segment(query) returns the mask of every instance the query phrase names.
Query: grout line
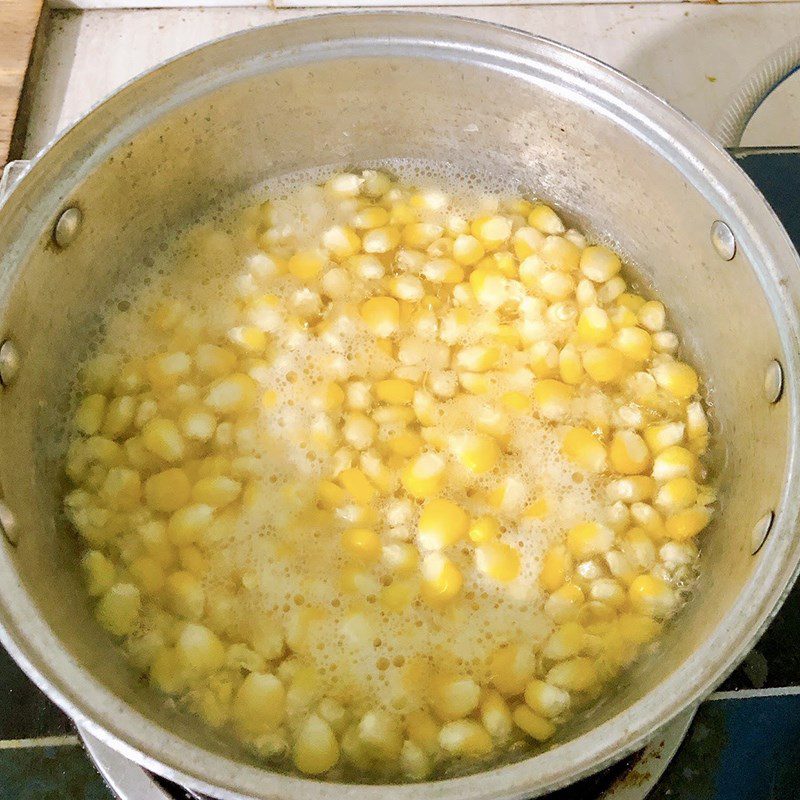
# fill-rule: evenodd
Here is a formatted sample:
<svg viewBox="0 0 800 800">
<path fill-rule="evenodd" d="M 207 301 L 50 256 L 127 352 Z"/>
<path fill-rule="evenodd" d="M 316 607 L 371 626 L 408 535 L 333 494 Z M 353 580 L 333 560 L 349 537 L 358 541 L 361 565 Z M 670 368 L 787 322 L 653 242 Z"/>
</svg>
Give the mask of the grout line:
<svg viewBox="0 0 800 800">
<path fill-rule="evenodd" d="M 706 700 L 710 701 L 736 699 L 748 699 L 781 696 L 800 696 L 800 686 L 789 686 L 764 689 L 751 689 L 747 690 L 714 692 Z"/>
<path fill-rule="evenodd" d="M 71 734 L 69 735 L 51 736 L 34 738 L 12 739 L 0 740 L 0 750 L 8 750 L 38 747 L 67 746 L 72 746 L 79 745 L 80 741 L 77 735 Z"/>
</svg>

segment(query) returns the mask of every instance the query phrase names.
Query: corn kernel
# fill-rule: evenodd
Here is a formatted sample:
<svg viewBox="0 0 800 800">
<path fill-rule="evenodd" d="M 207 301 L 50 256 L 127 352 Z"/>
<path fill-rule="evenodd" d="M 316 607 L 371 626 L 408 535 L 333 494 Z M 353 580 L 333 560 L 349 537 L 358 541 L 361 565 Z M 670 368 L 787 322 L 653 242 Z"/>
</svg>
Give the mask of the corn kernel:
<svg viewBox="0 0 800 800">
<path fill-rule="evenodd" d="M 218 508 L 225 506 L 232 502 L 241 494 L 242 488 L 241 483 L 223 475 L 206 477 L 200 480 L 195 484 L 192 490 L 192 498 L 195 502 Z"/>
<path fill-rule="evenodd" d="M 605 526 L 595 522 L 585 522 L 574 527 L 567 533 L 567 546 L 574 557 L 580 559 L 590 558 L 591 556 L 604 553 L 610 549 L 614 540 L 614 532 Z"/>
<path fill-rule="evenodd" d="M 400 309 L 398 301 L 391 297 L 373 297 L 363 303 L 361 307 L 361 315 L 368 328 L 378 337 L 384 338 L 396 333 L 399 327 Z"/>
<path fill-rule="evenodd" d="M 575 390 L 570 386 L 557 380 L 545 379 L 537 381 L 533 388 L 533 396 L 539 411 L 546 419 L 557 421 L 564 418 L 569 411 L 571 401 Z"/>
<path fill-rule="evenodd" d="M 584 369 L 580 354 L 576 348 L 570 344 L 566 344 L 559 353 L 558 362 L 558 368 L 560 377 L 563 382 L 570 385 L 577 385 L 581 383 L 584 375 Z"/>
<path fill-rule="evenodd" d="M 473 543 L 480 544 L 490 541 L 499 537 L 501 533 L 501 527 L 495 518 L 490 516 L 483 516 L 478 518 L 470 525 L 467 534 Z"/>
<path fill-rule="evenodd" d="M 99 432 L 102 423 L 107 403 L 105 395 L 100 394 L 92 394 L 84 398 L 76 411 L 74 418 L 74 424 L 76 429 L 87 436 L 91 436 Z"/>
<path fill-rule="evenodd" d="M 471 266 L 477 263 L 484 257 L 485 249 L 483 245 L 476 237 L 466 234 L 462 234 L 457 236 L 453 243 L 453 257 L 456 262 L 463 266 Z"/>
<path fill-rule="evenodd" d="M 480 688 L 471 677 L 445 674 L 435 678 L 428 690 L 428 694 L 430 706 L 439 719 L 445 722 L 455 720 L 466 716 L 473 712 L 478 706 L 480 697 Z"/>
<path fill-rule="evenodd" d="M 475 560 L 477 569 L 481 572 L 494 580 L 504 583 L 512 581 L 520 574 L 520 554 L 516 549 L 504 543 L 494 540 L 490 540 L 478 545 L 475 552 Z"/>
<path fill-rule="evenodd" d="M 557 664 L 548 671 L 546 678 L 547 682 L 565 690 L 577 692 L 585 691 L 593 687 L 599 678 L 596 667 L 591 659 L 584 657 L 576 657 Z"/>
<path fill-rule="evenodd" d="M 562 545 L 556 545 L 548 551 L 544 558 L 539 578 L 542 587 L 548 592 L 552 593 L 559 589 L 566 581 L 571 574 L 572 564 L 570 552 Z"/>
<path fill-rule="evenodd" d="M 167 527 L 167 535 L 172 543 L 178 545 L 189 544 L 197 540 L 202 532 L 211 524 L 214 510 L 211 506 L 199 503 L 182 507 L 171 515 Z"/>
<path fill-rule="evenodd" d="M 439 747 L 438 740 L 440 727 L 432 715 L 425 711 L 417 710 L 408 714 L 405 721 L 407 734 L 410 740 L 428 755 L 432 755 L 436 753 Z"/>
<path fill-rule="evenodd" d="M 456 353 L 454 361 L 455 366 L 459 369 L 466 370 L 472 372 L 482 372 L 487 370 L 494 366 L 500 357 L 500 351 L 495 347 L 477 345 L 463 348 Z"/>
<path fill-rule="evenodd" d="M 652 575 L 645 574 L 639 576 L 632 581 L 629 588 L 629 596 L 631 604 L 636 611 L 657 618 L 666 617 L 674 609 L 677 599 L 671 588 L 662 580 Z"/>
<path fill-rule="evenodd" d="M 521 694 L 534 673 L 536 662 L 535 656 L 531 647 L 514 644 L 509 644 L 500 648 L 493 654 L 489 667 L 490 680 L 496 689 L 505 696 L 513 696 Z"/>
<path fill-rule="evenodd" d="M 481 474 L 494 468 L 500 457 L 500 449 L 495 439 L 485 434 L 477 433 L 465 433 L 453 436 L 452 445 L 453 451 L 460 462 L 470 471 L 477 474 Z"/>
<path fill-rule="evenodd" d="M 354 499 L 358 503 L 362 505 L 367 506 L 371 503 L 376 494 L 376 489 L 360 468 L 349 468 L 344 470 L 337 476 L 337 480 L 341 485 Z"/>
<path fill-rule="evenodd" d="M 488 250 L 494 250 L 499 248 L 510 237 L 512 229 L 512 224 L 510 219 L 500 216 L 486 216 L 477 218 L 472 222 L 471 229 L 471 234 L 477 238 Z"/>
<path fill-rule="evenodd" d="M 420 516 L 418 538 L 420 545 L 427 550 L 438 550 L 451 545 L 463 538 L 469 528 L 469 519 L 466 513 L 456 504 L 451 501 L 442 498 L 427 501 Z"/>
<path fill-rule="evenodd" d="M 679 399 L 687 399 L 696 393 L 699 385 L 699 381 L 696 371 L 690 366 L 681 362 L 672 361 L 654 366 L 651 371 L 659 387 L 666 390 Z"/>
<path fill-rule="evenodd" d="M 375 562 L 380 558 L 382 550 L 381 538 L 372 530 L 364 528 L 353 528 L 343 532 L 341 539 L 342 547 L 349 555 L 360 560 L 365 563 Z"/>
<path fill-rule="evenodd" d="M 545 378 L 552 377 L 558 368 L 559 362 L 559 352 L 557 348 L 553 343 L 544 341 L 534 342 L 529 351 L 531 369 L 534 375 L 538 378 Z"/>
<path fill-rule="evenodd" d="M 412 402 L 416 388 L 412 382 L 399 379 L 386 379 L 376 382 L 374 385 L 375 394 L 378 399 L 384 402 L 400 405 L 410 404 Z"/>
<path fill-rule="evenodd" d="M 458 381 L 465 390 L 473 394 L 478 395 L 486 394 L 489 390 L 489 381 L 485 373 L 462 372 L 458 374 Z"/>
<path fill-rule="evenodd" d="M 289 272 L 303 283 L 309 283 L 318 277 L 328 263 L 328 259 L 324 251 L 318 250 L 303 250 L 295 253 L 289 260 L 287 266 Z"/>
<path fill-rule="evenodd" d="M 578 616 L 581 607 L 585 600 L 583 592 L 577 584 L 567 583 L 552 592 L 545 603 L 544 609 L 550 618 L 559 623 L 575 620 Z"/>
<path fill-rule="evenodd" d="M 698 467 L 697 457 L 692 452 L 681 446 L 670 446 L 657 455 L 654 460 L 652 473 L 654 478 L 660 482 L 682 477 L 692 478 L 696 474 Z"/>
<path fill-rule="evenodd" d="M 580 340 L 588 344 L 600 345 L 611 341 L 614 335 L 614 329 L 606 311 L 598 306 L 588 306 L 581 311 L 578 321 L 577 332 Z"/>
<path fill-rule="evenodd" d="M 461 590 L 463 583 L 463 579 L 460 572 L 450 559 L 438 552 L 432 552 L 425 556 L 421 565 L 423 580 L 423 597 L 430 605 L 438 605 L 452 600 Z"/>
<path fill-rule="evenodd" d="M 522 261 L 537 252 L 541 247 L 546 237 L 535 227 L 526 226 L 518 229 L 513 235 L 512 240 L 515 254 L 518 260 Z"/>
<path fill-rule="evenodd" d="M 542 742 L 552 737 L 557 728 L 550 721 L 535 713 L 526 705 L 520 705 L 512 712 L 512 718 L 516 726 L 536 741 Z"/>
<path fill-rule="evenodd" d="M 545 497 L 539 497 L 528 505 L 525 508 L 522 513 L 523 517 L 530 519 L 543 519 L 548 513 L 549 509 L 549 505 Z"/>
<path fill-rule="evenodd" d="M 389 252 L 395 249 L 399 246 L 401 239 L 401 234 L 397 227 L 391 225 L 388 225 L 377 228 L 371 229 L 364 234 L 362 241 L 362 246 L 365 253 L 380 254 Z"/>
<path fill-rule="evenodd" d="M 613 347 L 625 356 L 630 359 L 637 362 L 643 362 L 648 360 L 652 352 L 652 343 L 650 334 L 641 328 L 635 327 L 623 327 L 617 331 L 612 343 Z"/>
<path fill-rule="evenodd" d="M 204 401 L 206 405 L 219 414 L 228 415 L 244 412 L 255 405 L 257 393 L 257 384 L 250 376 L 240 373 L 235 373 L 217 380 L 211 384 Z"/>
<path fill-rule="evenodd" d="M 486 692 L 480 704 L 480 721 L 494 741 L 504 742 L 510 737 L 513 727 L 513 722 L 511 712 L 505 700 L 498 692 L 491 690 Z"/>
<path fill-rule="evenodd" d="M 570 428 L 562 441 L 562 451 L 569 459 L 588 471 L 595 472 L 600 472 L 604 470 L 606 465 L 606 448 L 587 428 Z"/>
<path fill-rule="evenodd" d="M 665 522 L 666 535 L 677 541 L 682 541 L 694 537 L 708 525 L 712 513 L 705 507 L 694 507 L 679 512 L 668 517 Z"/>
<path fill-rule="evenodd" d="M 156 355 L 147 361 L 145 367 L 148 380 L 153 387 L 160 390 L 169 388 L 178 384 L 190 374 L 192 363 L 191 358 L 184 352 L 176 352 Z"/>
<path fill-rule="evenodd" d="M 90 550 L 82 557 L 81 566 L 88 594 L 92 597 L 97 597 L 105 594 L 115 582 L 116 570 L 115 566 L 107 557 L 97 550 Z"/>
<path fill-rule="evenodd" d="M 325 231 L 322 235 L 322 245 L 338 260 L 342 260 L 359 252 L 361 245 L 361 240 L 356 232 L 348 226 L 336 225 Z M 375 211 L 383 212 L 383 216 L 388 220 L 388 213 L 383 209 L 375 209 Z"/>
<path fill-rule="evenodd" d="M 440 455 L 430 452 L 425 452 L 420 455 L 403 469 L 401 476 L 402 485 L 411 496 L 421 499 L 430 497 L 439 492 L 444 476 L 445 461 Z"/>
<path fill-rule="evenodd" d="M 180 431 L 175 423 L 168 419 L 156 418 L 147 423 L 142 430 L 142 442 L 148 450 L 169 462 L 176 462 L 183 458 L 185 450 L 185 444 Z"/>
<path fill-rule="evenodd" d="M 550 207 L 542 203 L 536 203 L 530 212 L 528 218 L 528 224 L 545 234 L 560 234 L 564 233 L 566 229 L 563 223 L 555 211 Z"/>
<path fill-rule="evenodd" d="M 643 327 L 652 332 L 658 332 L 664 328 L 666 315 L 664 305 L 658 301 L 650 301 L 643 303 L 638 309 L 631 309 L 637 312 L 639 322 Z"/>
<path fill-rule="evenodd" d="M 248 325 L 244 326 L 236 326 L 227 331 L 227 336 L 228 340 L 247 353 L 258 353 L 263 352 L 267 345 L 267 334 L 259 328 L 253 325 Z"/>
<path fill-rule="evenodd" d="M 526 686 L 524 694 L 525 702 L 534 712 L 542 717 L 549 719 L 561 716 L 567 712 L 571 704 L 571 699 L 569 693 L 558 687 L 541 680 L 535 679 Z"/>
<path fill-rule="evenodd" d="M 696 504 L 698 495 L 697 485 L 691 478 L 679 477 L 670 480 L 659 489 L 655 498 L 655 505 L 663 512 L 669 514 L 684 510 Z"/>
<path fill-rule="evenodd" d="M 141 602 L 139 589 L 130 583 L 117 583 L 110 587 L 101 598 L 95 610 L 95 616 L 100 624 L 111 633 L 116 636 L 124 636 L 131 632 L 135 626 L 140 612 Z"/>
<path fill-rule="evenodd" d="M 565 622 L 549 637 L 542 650 L 542 655 L 546 658 L 553 660 L 563 660 L 577 655 L 583 650 L 585 641 L 585 631 L 579 623 L 573 622 Z"/>
<path fill-rule="evenodd" d="M 546 238 L 539 251 L 539 255 L 544 263 L 557 270 L 573 271 L 578 269 L 580 257 L 580 249 L 566 237 L 551 235 Z"/>
<path fill-rule="evenodd" d="M 599 383 L 607 383 L 616 381 L 621 378 L 625 366 L 622 354 L 617 350 L 610 347 L 592 347 L 583 354 L 582 364 L 589 376 Z"/>
<path fill-rule="evenodd" d="M 439 743 L 442 749 L 452 755 L 476 758 L 486 755 L 492 751 L 493 747 L 492 740 L 488 733 L 478 722 L 468 719 L 462 719 L 446 723 L 442 728 L 439 734 Z"/>
<path fill-rule="evenodd" d="M 609 448 L 609 457 L 612 468 L 618 472 L 628 475 L 633 475 L 642 473 L 650 466 L 651 458 L 647 445 L 642 437 L 632 431 L 624 430 L 616 432 Z"/>
</svg>

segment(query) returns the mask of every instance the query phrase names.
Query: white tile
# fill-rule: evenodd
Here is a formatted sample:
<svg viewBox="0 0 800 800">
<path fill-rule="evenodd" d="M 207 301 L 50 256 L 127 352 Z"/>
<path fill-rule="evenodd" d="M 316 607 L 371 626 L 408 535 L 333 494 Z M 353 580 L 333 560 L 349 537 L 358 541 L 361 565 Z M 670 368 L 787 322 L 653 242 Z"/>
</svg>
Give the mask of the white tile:
<svg viewBox="0 0 800 800">
<path fill-rule="evenodd" d="M 478 6 L 438 9 L 445 13 L 473 16 L 540 34 L 587 52 L 616 67 L 656 92 L 702 125 L 710 128 L 729 96 L 749 70 L 796 32 L 800 6 L 794 3 L 729 4 L 639 3 L 628 5 L 565 5 L 501 7 Z M 298 9 L 278 10 L 259 8 L 97 11 L 57 13 L 46 54 L 42 80 L 35 90 L 26 152 L 30 154 L 47 142 L 56 132 L 85 113 L 94 103 L 139 73 L 191 47 L 232 32 L 314 13 Z M 755 117 L 744 141 L 750 145 L 800 144 L 800 75 L 793 76 L 774 94 Z"/>
</svg>

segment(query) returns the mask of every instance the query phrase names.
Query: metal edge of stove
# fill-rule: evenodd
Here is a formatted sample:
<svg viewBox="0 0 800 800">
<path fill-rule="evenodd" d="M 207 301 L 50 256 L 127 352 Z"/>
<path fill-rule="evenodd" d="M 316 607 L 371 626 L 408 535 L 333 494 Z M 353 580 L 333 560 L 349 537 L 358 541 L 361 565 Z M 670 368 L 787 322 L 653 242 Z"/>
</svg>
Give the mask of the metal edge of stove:
<svg viewBox="0 0 800 800">
<path fill-rule="evenodd" d="M 654 738 L 640 753 L 635 763 L 616 779 L 613 784 L 599 794 L 595 800 L 644 800 L 661 777 L 680 746 L 696 713 L 696 707 L 690 707 L 660 730 Z M 201 800 L 200 796 L 181 787 L 175 787 L 181 794 L 172 793 L 166 784 L 162 784 L 149 772 L 134 762 L 129 760 L 78 726 L 78 732 L 88 754 L 112 792 L 120 800 L 183 800 L 187 798 Z"/>
</svg>

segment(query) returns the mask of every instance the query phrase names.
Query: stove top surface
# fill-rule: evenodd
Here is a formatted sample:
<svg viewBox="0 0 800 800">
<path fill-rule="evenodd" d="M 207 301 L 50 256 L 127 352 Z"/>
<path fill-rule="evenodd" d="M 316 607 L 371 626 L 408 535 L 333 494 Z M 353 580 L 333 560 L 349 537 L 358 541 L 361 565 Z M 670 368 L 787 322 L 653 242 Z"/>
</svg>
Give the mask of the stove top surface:
<svg viewBox="0 0 800 800">
<path fill-rule="evenodd" d="M 800 582 L 757 645 L 713 695 L 701 705 L 680 748 L 680 729 L 673 729 L 674 742 L 656 742 L 645 762 L 638 753 L 605 771 L 548 796 L 548 800 L 640 800 L 646 796 L 650 800 L 790 800 L 800 797 L 800 618 Z M 95 768 L 71 722 L 28 679 L 0 647 L 0 798 L 11 800 L 110 800 L 114 795 Z M 741 149 L 733 153 L 775 209 L 796 246 L 800 249 L 800 148 Z M 196 796 L 167 782 L 153 783 L 145 771 L 134 768 L 142 777 L 131 800 L 191 800 Z"/>
</svg>

